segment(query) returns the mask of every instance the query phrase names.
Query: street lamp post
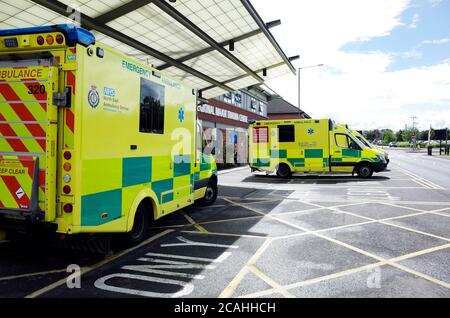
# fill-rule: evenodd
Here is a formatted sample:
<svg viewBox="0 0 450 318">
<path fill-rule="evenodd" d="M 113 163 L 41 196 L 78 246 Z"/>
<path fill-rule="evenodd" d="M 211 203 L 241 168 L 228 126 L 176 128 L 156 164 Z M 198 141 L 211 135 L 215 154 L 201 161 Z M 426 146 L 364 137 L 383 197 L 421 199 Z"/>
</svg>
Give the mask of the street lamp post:
<svg viewBox="0 0 450 318">
<path fill-rule="evenodd" d="M 298 68 L 298 103 L 299 115 L 301 118 L 301 70 L 309 68 L 320 67 L 324 66 L 324 64 L 316 64 L 318 65 L 314 65 L 303 67 Z"/>
</svg>

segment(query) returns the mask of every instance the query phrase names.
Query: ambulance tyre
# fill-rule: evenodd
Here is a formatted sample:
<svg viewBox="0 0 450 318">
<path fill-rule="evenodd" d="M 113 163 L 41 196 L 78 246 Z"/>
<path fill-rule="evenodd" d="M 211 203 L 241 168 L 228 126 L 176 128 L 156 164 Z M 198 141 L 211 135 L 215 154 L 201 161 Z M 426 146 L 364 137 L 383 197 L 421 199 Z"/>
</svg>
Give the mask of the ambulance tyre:
<svg viewBox="0 0 450 318">
<path fill-rule="evenodd" d="M 210 206 L 214 204 L 216 200 L 218 195 L 218 190 L 217 181 L 213 176 L 209 181 L 207 187 L 206 186 L 205 196 L 200 200 L 198 202 L 200 206 Z"/>
<path fill-rule="evenodd" d="M 279 165 L 276 172 L 278 177 L 283 178 L 289 178 L 292 176 L 292 172 L 290 168 L 287 164 L 282 163 L 282 164 Z"/>
<path fill-rule="evenodd" d="M 357 174 L 360 178 L 367 179 L 371 178 L 374 172 L 373 168 L 370 163 L 362 163 L 355 168 Z"/>
<path fill-rule="evenodd" d="M 130 247 L 135 246 L 144 241 L 147 237 L 150 221 L 150 215 L 152 215 L 152 211 L 148 209 L 149 205 L 152 210 L 152 206 L 143 202 L 139 206 L 135 214 L 133 226 L 130 232 L 124 234 L 123 242 L 126 247 Z"/>
</svg>

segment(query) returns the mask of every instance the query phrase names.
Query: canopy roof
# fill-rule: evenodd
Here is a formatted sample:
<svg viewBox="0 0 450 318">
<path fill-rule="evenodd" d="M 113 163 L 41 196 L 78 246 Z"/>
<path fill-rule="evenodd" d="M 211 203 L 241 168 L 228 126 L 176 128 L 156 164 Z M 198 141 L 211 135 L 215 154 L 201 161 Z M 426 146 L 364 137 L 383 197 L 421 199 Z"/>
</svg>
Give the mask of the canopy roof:
<svg viewBox="0 0 450 318">
<path fill-rule="evenodd" d="M 265 24 L 248 0 L 125 0 L 20 0 L 10 1 L 0 0 L 0 29 L 20 28 L 34 26 L 69 23 L 71 19 L 93 32 L 98 41 L 113 47 L 188 83 L 202 92 L 202 96 L 206 98 L 216 97 L 228 91 L 244 88 L 290 73 L 295 73 L 295 69 L 270 32 L 269 27 L 278 23 Z"/>
</svg>

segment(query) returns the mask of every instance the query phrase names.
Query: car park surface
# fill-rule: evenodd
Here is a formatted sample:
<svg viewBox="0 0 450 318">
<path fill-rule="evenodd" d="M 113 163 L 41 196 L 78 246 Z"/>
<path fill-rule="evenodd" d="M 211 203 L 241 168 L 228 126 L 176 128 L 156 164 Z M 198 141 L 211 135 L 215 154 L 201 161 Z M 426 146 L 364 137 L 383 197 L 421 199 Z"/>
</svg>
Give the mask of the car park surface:
<svg viewBox="0 0 450 318">
<path fill-rule="evenodd" d="M 116 251 L 106 258 L 84 252 L 51 248 L 30 242 L 0 242 L 0 297 L 263 297 L 450 297 L 450 180 L 438 175 L 438 169 L 450 169 L 450 161 L 395 150 L 391 152 L 391 163 L 388 170 L 367 181 L 349 176 L 308 176 L 298 175 L 286 180 L 264 175 L 252 175 L 247 167 L 221 172 L 219 176 L 220 196 L 213 207 L 192 207 L 153 223 L 149 239 L 141 245 L 129 250 Z M 79 288 L 69 288 L 66 283 L 68 275 L 67 266 L 71 264 L 80 265 L 82 273 Z"/>
</svg>

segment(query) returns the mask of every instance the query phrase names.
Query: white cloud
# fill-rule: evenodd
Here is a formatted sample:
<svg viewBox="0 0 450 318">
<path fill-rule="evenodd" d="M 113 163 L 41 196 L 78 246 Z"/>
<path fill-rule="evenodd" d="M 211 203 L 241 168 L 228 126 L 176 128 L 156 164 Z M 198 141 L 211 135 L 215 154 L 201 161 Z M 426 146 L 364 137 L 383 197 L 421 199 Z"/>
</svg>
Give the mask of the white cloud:
<svg viewBox="0 0 450 318">
<path fill-rule="evenodd" d="M 419 23 L 420 18 L 419 14 L 415 13 L 413 16 L 412 21 L 408 26 L 408 27 L 413 29 L 417 27 L 418 21 Z"/>
<path fill-rule="evenodd" d="M 433 40 L 426 40 L 422 42 L 422 44 L 426 44 L 437 45 L 445 44 L 450 42 L 450 38 L 441 38 L 443 39 Z"/>
<path fill-rule="evenodd" d="M 448 78 L 450 71 L 450 61 L 445 61 L 438 65 L 421 68 L 415 68 L 394 72 L 386 71 L 395 58 L 399 58 L 398 54 L 376 51 L 365 53 L 345 52 L 341 50 L 345 44 L 356 41 L 366 41 L 376 37 L 388 36 L 394 28 L 405 25 L 399 16 L 410 6 L 409 0 L 331 0 L 299 1 L 277 0 L 278 6 L 273 6 L 263 0 L 253 0 L 252 2 L 265 21 L 281 18 L 283 25 L 271 30 L 288 55 L 301 55 L 301 60 L 297 64 L 302 67 L 324 63 L 326 67 L 301 70 L 301 93 L 302 109 L 314 117 L 331 117 L 340 122 L 346 122 L 358 129 L 387 128 L 401 129 L 409 122 L 412 115 L 418 116 L 421 125 L 428 127 L 431 122 L 435 127 L 446 124 L 450 127 L 450 82 Z M 297 104 L 298 82 L 293 75 L 269 81 L 268 85 L 292 103 Z M 418 54 L 411 51 L 400 57 L 415 58 Z M 440 106 L 441 110 L 428 109 L 423 105 Z"/>
</svg>

